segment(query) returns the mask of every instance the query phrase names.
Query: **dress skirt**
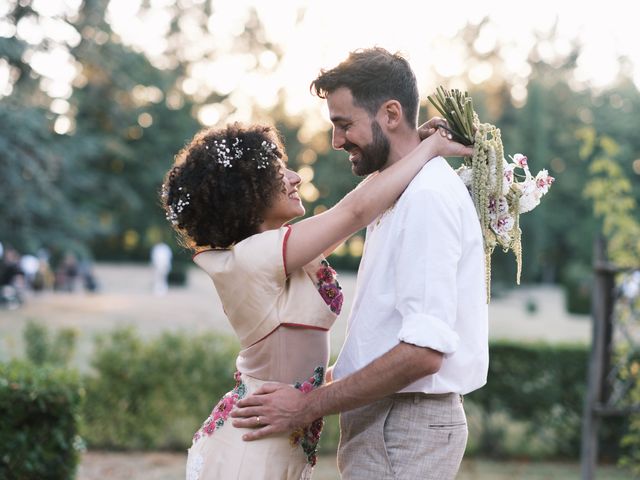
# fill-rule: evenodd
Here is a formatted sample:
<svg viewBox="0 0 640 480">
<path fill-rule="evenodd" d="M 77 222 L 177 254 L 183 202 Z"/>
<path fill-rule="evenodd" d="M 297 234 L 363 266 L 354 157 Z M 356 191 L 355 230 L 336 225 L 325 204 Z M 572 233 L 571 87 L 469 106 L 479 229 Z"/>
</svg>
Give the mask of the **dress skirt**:
<svg viewBox="0 0 640 480">
<path fill-rule="evenodd" d="M 267 382 L 237 372 L 235 376 L 237 386 L 220 400 L 202 426 L 194 436 L 192 445 L 188 452 L 186 471 L 186 480 L 303 480 L 310 479 L 316 459 L 317 444 L 322 426 L 322 419 L 318 419 L 310 425 L 287 434 L 282 434 L 248 442 L 241 438 L 250 429 L 233 427 L 229 414 L 237 401 L 249 395 Z M 323 367 L 318 367 L 311 378 L 295 387 L 306 392 L 322 384 L 324 371 Z"/>
</svg>

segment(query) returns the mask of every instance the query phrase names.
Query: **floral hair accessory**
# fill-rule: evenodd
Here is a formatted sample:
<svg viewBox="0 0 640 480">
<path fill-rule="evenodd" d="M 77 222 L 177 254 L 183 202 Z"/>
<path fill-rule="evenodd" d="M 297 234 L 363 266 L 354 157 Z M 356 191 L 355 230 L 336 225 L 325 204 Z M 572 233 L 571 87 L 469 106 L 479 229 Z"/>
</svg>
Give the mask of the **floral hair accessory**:
<svg viewBox="0 0 640 480">
<path fill-rule="evenodd" d="M 225 138 L 218 140 L 214 140 L 212 143 L 213 149 L 209 145 L 205 145 L 205 149 L 208 151 L 208 155 L 214 159 L 219 164 L 227 168 L 232 168 L 234 160 L 240 160 L 243 156 L 243 149 L 240 147 L 241 139 L 236 137 L 233 142 L 233 144 L 229 147 Z"/>
<path fill-rule="evenodd" d="M 269 164 L 271 158 L 273 158 L 275 152 L 277 147 L 273 142 L 262 141 L 260 149 L 258 151 L 258 162 L 257 169 L 266 169 Z"/>
<path fill-rule="evenodd" d="M 465 157 L 463 165 L 456 171 L 469 190 L 473 199 L 483 232 L 486 270 L 487 301 L 490 297 L 491 267 L 491 255 L 497 245 L 506 252 L 513 249 L 517 264 L 516 284 L 520 283 L 522 264 L 522 251 L 520 221 L 520 214 L 533 210 L 540 202 L 541 197 L 547 193 L 554 180 L 545 168 L 533 176 L 529 169 L 527 157 L 519 152 L 510 157 L 510 162 L 505 160 L 500 130 L 493 125 L 480 122 L 473 108 L 472 100 L 467 93 L 456 90 L 449 91 L 439 86 L 434 96 L 427 97 L 449 124 L 448 129 L 454 140 L 465 145 L 473 145 L 473 157 Z"/>
<path fill-rule="evenodd" d="M 190 194 L 185 191 L 182 187 L 178 187 L 178 200 L 169 204 L 167 209 L 166 218 L 173 225 L 175 226 L 179 224 L 178 215 L 183 212 L 184 208 L 190 204 Z M 168 189 L 166 185 L 163 185 L 162 190 L 162 197 L 166 199 L 168 196 Z"/>
<path fill-rule="evenodd" d="M 204 146 L 209 156 L 215 160 L 215 162 L 227 168 L 232 168 L 235 162 L 242 159 L 245 154 L 252 151 L 251 147 L 244 148 L 241 146 L 242 140 L 236 137 L 231 145 L 229 146 L 226 139 L 216 140 L 212 141 L 212 149 L 208 144 Z M 257 152 L 257 169 L 266 169 L 272 159 L 277 147 L 274 143 L 263 140 Z"/>
</svg>

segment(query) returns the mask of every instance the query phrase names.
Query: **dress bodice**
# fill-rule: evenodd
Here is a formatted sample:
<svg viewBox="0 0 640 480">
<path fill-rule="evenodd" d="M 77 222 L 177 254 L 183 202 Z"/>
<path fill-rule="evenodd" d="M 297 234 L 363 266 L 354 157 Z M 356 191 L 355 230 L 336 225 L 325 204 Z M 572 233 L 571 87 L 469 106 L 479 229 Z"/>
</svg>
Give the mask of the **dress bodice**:
<svg viewBox="0 0 640 480">
<path fill-rule="evenodd" d="M 238 371 L 259 379 L 292 383 L 308 376 L 308 372 L 319 366 L 326 366 L 329 358 L 329 330 L 341 309 L 342 294 L 335 278 L 335 273 L 323 259 L 319 258 L 302 268 L 287 274 L 284 262 L 289 226 L 253 235 L 227 250 L 210 250 L 202 252 L 194 257 L 194 261 L 209 274 L 213 281 L 227 316 L 239 339 L 242 348 L 237 361 Z"/>
</svg>

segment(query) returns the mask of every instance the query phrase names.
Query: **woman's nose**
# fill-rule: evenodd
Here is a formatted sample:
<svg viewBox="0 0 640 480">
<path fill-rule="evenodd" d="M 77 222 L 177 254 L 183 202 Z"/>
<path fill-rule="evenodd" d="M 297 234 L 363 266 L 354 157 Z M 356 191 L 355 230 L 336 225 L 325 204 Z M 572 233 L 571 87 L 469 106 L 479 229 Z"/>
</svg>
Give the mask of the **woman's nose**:
<svg viewBox="0 0 640 480">
<path fill-rule="evenodd" d="M 287 178 L 290 184 L 292 185 L 296 185 L 300 183 L 301 182 L 301 178 L 295 171 L 288 169 L 287 170 Z"/>
</svg>

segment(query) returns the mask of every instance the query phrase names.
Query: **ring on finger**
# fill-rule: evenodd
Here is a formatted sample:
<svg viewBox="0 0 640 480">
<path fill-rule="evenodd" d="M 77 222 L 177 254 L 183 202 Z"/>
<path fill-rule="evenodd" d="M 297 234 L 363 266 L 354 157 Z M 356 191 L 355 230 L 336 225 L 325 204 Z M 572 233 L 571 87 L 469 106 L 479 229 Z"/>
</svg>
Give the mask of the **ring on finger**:
<svg viewBox="0 0 640 480">
<path fill-rule="evenodd" d="M 256 425 L 259 426 L 261 424 L 260 419 L 260 418 L 258 415 L 256 418 Z"/>
</svg>

